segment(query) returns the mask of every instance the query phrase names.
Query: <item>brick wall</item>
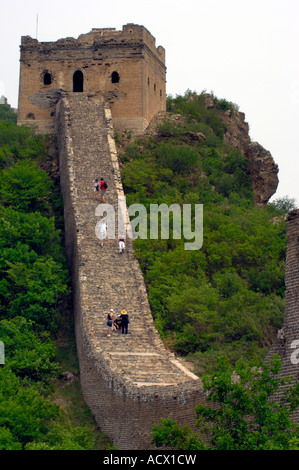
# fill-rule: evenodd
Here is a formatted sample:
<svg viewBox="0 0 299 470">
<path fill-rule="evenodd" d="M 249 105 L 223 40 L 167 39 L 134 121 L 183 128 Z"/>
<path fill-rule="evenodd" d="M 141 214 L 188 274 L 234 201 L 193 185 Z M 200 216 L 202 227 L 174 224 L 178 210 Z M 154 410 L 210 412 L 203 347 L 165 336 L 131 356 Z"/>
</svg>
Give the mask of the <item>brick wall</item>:
<svg viewBox="0 0 299 470">
<path fill-rule="evenodd" d="M 285 279 L 286 292 L 285 305 L 285 315 L 282 329 L 278 333 L 277 338 L 270 350 L 267 360 L 270 360 L 275 353 L 280 356 L 282 363 L 281 377 L 285 377 L 292 378 L 293 385 L 299 381 L 299 288 L 299 210 L 294 210 L 289 213 L 286 221 L 287 239 L 287 249 Z M 279 394 L 277 398 L 281 398 L 288 385 L 281 387 Z M 299 425 L 299 409 L 294 415 L 294 419 Z"/>
<path fill-rule="evenodd" d="M 95 234 L 100 204 L 93 200 L 93 178 L 103 176 L 108 183 L 106 202 L 114 207 L 117 221 L 118 211 L 118 197 L 124 197 L 118 166 L 114 140 L 111 112 L 105 103 L 80 94 L 71 94 L 60 101 L 57 111 L 57 132 L 62 189 L 64 205 L 67 254 L 72 275 L 77 346 L 80 368 L 80 378 L 83 395 L 100 428 L 109 435 L 119 449 L 151 449 L 151 431 L 154 422 L 159 422 L 161 417 L 170 417 L 183 424 L 194 425 L 195 407 L 204 397 L 200 379 L 191 372 L 171 353 L 166 350 L 155 328 L 149 306 L 143 278 L 137 261 L 133 256 L 132 243 L 128 238 L 125 253 L 119 256 L 117 240 L 105 240 L 103 248 Z M 111 307 L 118 313 L 125 308 L 130 316 L 129 335 L 113 333 L 111 337 L 106 336 L 105 315 Z"/>
<path fill-rule="evenodd" d="M 94 29 L 89 33 L 80 35 L 78 39 L 70 38 L 60 39 L 55 42 L 40 42 L 28 36 L 23 36 L 21 40 L 18 123 L 36 124 L 40 132 L 54 132 L 56 105 L 63 94 L 74 92 L 74 73 L 82 76 L 82 92 L 104 98 L 110 105 L 115 126 L 120 129 L 128 129 L 138 132 L 142 132 L 156 113 L 166 109 L 166 79 L 165 52 L 162 46 L 156 47 L 154 38 L 143 26 L 128 24 L 120 32 L 113 29 Z"/>
</svg>

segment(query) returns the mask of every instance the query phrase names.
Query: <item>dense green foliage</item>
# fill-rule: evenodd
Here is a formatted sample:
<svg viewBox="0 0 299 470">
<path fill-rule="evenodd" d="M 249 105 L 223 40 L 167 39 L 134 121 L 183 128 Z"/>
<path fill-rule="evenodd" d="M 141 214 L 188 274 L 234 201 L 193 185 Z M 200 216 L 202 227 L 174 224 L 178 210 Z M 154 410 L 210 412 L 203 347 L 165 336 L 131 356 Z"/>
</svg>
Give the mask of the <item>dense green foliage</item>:
<svg viewBox="0 0 299 470">
<path fill-rule="evenodd" d="M 185 250 L 183 237 L 155 240 L 140 238 L 135 240 L 135 251 L 146 280 L 150 302 L 156 325 L 167 343 L 180 354 L 186 356 L 196 364 L 199 373 L 212 368 L 218 355 L 226 354 L 233 363 L 240 355 L 249 358 L 264 357 L 275 333 L 282 323 L 284 311 L 284 276 L 286 237 L 283 209 L 287 207 L 288 197 L 284 205 L 273 203 L 261 208 L 256 206 L 247 170 L 247 162 L 240 150 L 226 146 L 223 138 L 225 127 L 222 117 L 224 111 L 231 108 L 232 116 L 235 108 L 225 101 L 213 98 L 215 106 L 208 110 L 205 105 L 205 95 L 187 92 L 184 97 L 168 98 L 168 107 L 174 113 L 158 129 L 158 135 L 129 142 L 121 151 L 122 176 L 128 206 L 137 203 L 145 205 L 149 214 L 150 204 L 203 204 L 203 247 L 199 250 Z"/>
<path fill-rule="evenodd" d="M 198 433 L 192 432 L 188 426 L 181 427 L 170 419 L 162 420 L 160 425 L 155 424 L 153 428 L 153 443 L 159 447 L 165 446 L 174 448 L 190 450 L 198 449 L 229 450 L 289 450 L 298 449 L 299 429 L 290 417 L 299 404 L 299 385 L 289 387 L 285 395 L 283 403 L 275 401 L 274 397 L 281 384 L 286 384 L 287 380 L 279 378 L 281 363 L 278 357 L 274 357 L 270 364 L 263 363 L 256 367 L 251 367 L 241 362 L 235 364 L 235 369 L 222 357 L 217 360 L 217 367 L 214 373 L 203 378 L 204 390 L 207 395 L 207 403 L 212 402 L 212 406 L 201 404 L 196 409 Z M 205 435 L 209 438 L 204 440 Z"/>
<path fill-rule="evenodd" d="M 44 450 L 81 450 L 94 448 L 94 440 L 93 429 L 80 424 L 72 426 L 62 409 L 52 399 L 53 387 L 62 371 L 57 359 L 56 336 L 61 326 L 61 305 L 69 290 L 69 278 L 60 230 L 61 218 L 55 216 L 61 203 L 50 177 L 41 167 L 47 155 L 47 138 L 36 134 L 30 128 L 15 125 L 15 116 L 8 105 L 0 105 L 0 179 L 0 338 L 5 348 L 5 364 L 0 366 L 0 450 L 19 450 L 23 449 Z"/>
<path fill-rule="evenodd" d="M 221 113 L 234 108 L 229 103 L 213 97 L 216 107 L 206 110 L 203 94 L 188 94 L 168 99 L 169 109 L 182 116 L 183 120 L 167 120 L 161 125 L 157 136 L 131 141 L 122 154 L 122 176 L 128 204 L 143 203 L 148 210 L 151 204 L 204 204 L 203 245 L 200 250 L 184 250 L 184 239 L 140 239 L 135 241 L 135 252 L 145 276 L 151 306 L 157 327 L 170 347 L 194 362 L 198 373 L 213 369 L 218 356 L 225 354 L 233 365 L 240 356 L 247 361 L 257 357 L 264 357 L 276 331 L 281 325 L 284 309 L 284 266 L 286 239 L 283 216 L 293 203 L 288 198 L 268 205 L 262 209 L 254 205 L 251 187 L 247 172 L 247 163 L 240 150 L 226 147 L 223 139 L 225 128 Z M 55 339 L 61 324 L 61 304 L 69 289 L 68 273 L 61 238 L 61 201 L 54 184 L 42 167 L 47 156 L 48 140 L 27 127 L 15 125 L 15 115 L 6 103 L 0 106 L 0 339 L 5 344 L 5 364 L 0 367 L 0 449 L 79 450 L 94 448 L 94 437 L 90 428 L 80 425 L 71 425 L 61 409 L 50 396 L 61 370 L 56 355 Z M 198 445 L 197 436 L 176 427 L 183 447 L 188 439 L 190 449 Z M 272 435 L 270 445 L 280 446 Z"/>
<path fill-rule="evenodd" d="M 16 123 L 17 121 L 17 114 L 12 110 L 10 105 L 7 103 L 7 99 L 5 97 L 4 100 L 3 99 L 3 95 L 0 99 L 4 101 L 3 104 L 0 105 L 0 120 L 5 121 Z"/>
</svg>

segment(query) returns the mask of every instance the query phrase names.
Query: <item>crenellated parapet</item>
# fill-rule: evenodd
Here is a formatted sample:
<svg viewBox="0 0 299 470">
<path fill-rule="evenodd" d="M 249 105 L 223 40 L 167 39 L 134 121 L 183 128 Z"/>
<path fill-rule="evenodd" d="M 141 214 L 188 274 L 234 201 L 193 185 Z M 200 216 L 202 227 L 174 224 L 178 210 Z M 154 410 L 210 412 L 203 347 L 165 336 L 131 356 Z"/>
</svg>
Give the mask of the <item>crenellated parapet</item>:
<svg viewBox="0 0 299 470">
<path fill-rule="evenodd" d="M 85 93 L 108 102 L 112 110 L 114 126 L 121 130 L 130 129 L 137 133 L 143 132 L 155 114 L 166 109 L 166 78 L 165 51 L 162 46 L 156 47 L 155 39 L 143 25 L 127 24 L 119 32 L 112 28 L 94 28 L 89 33 L 80 35 L 77 39 L 71 37 L 60 39 L 54 42 L 41 42 L 29 36 L 22 36 L 20 50 L 20 69 L 18 119 L 18 124 L 35 125 L 40 133 L 48 133 L 55 131 L 56 104 L 67 93 Z"/>
</svg>

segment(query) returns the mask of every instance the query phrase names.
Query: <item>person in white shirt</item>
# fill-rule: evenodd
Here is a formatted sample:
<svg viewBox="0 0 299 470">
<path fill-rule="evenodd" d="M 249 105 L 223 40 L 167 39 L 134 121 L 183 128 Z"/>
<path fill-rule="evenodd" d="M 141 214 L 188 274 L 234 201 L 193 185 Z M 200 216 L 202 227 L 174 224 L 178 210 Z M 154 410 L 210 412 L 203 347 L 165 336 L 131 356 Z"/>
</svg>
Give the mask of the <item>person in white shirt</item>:
<svg viewBox="0 0 299 470">
<path fill-rule="evenodd" d="M 95 230 L 97 238 L 98 238 L 101 240 L 101 244 L 99 245 L 103 246 L 104 239 L 106 238 L 108 227 L 106 222 L 102 221 L 101 222 L 97 224 Z"/>
<path fill-rule="evenodd" d="M 121 235 L 119 239 L 119 253 L 122 253 L 125 248 L 125 239 L 123 235 Z"/>
</svg>

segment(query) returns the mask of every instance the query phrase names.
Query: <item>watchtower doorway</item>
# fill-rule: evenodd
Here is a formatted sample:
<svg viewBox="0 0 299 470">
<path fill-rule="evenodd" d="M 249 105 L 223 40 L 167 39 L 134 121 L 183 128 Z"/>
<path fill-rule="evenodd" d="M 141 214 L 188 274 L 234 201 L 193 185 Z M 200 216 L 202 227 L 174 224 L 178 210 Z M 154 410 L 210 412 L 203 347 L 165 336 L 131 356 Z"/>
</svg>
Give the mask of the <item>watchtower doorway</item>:
<svg viewBox="0 0 299 470">
<path fill-rule="evenodd" d="M 83 92 L 83 73 L 79 70 L 78 70 L 74 72 L 73 77 L 73 92 Z"/>
</svg>

